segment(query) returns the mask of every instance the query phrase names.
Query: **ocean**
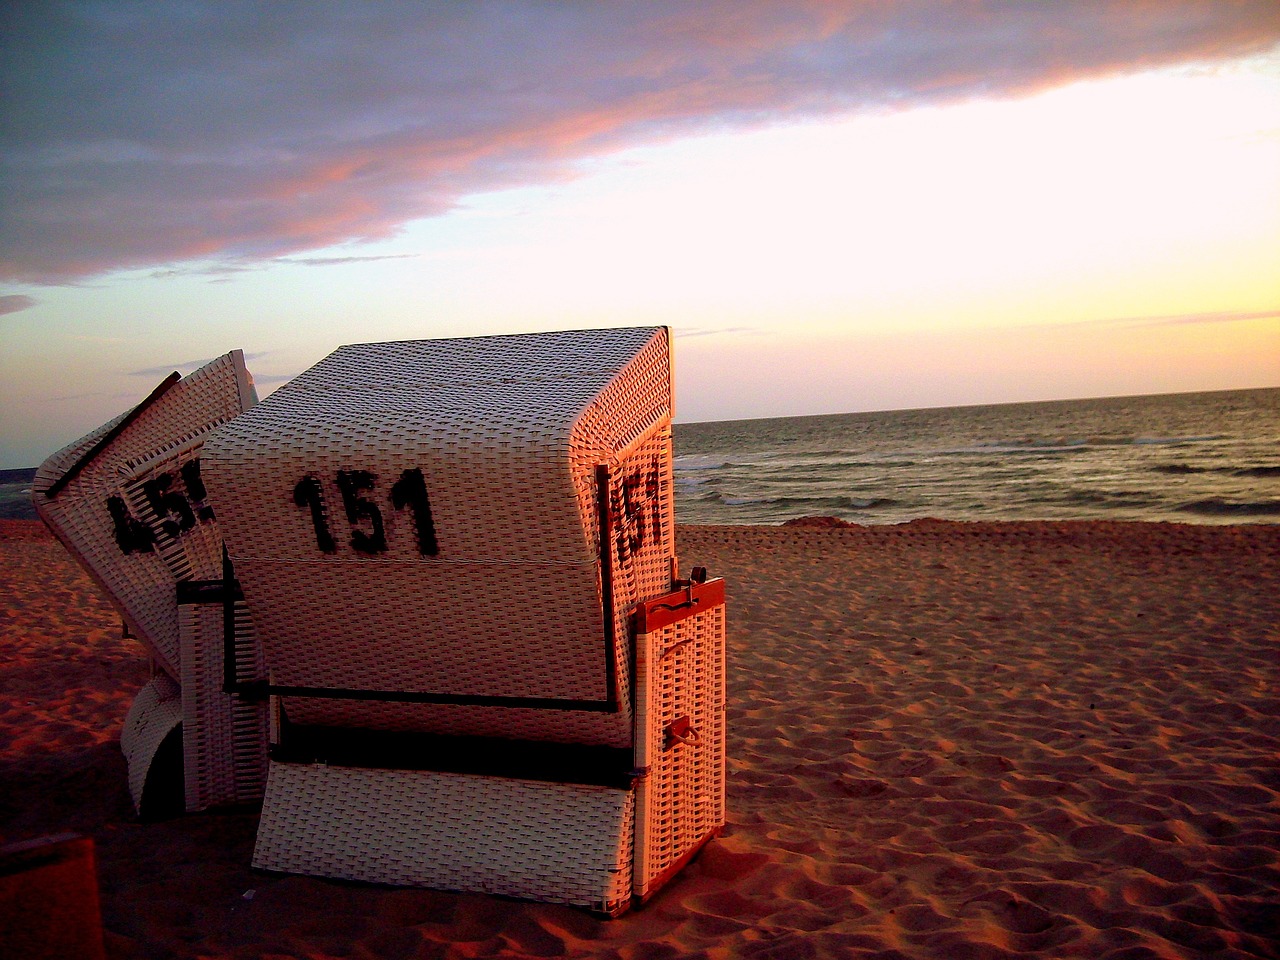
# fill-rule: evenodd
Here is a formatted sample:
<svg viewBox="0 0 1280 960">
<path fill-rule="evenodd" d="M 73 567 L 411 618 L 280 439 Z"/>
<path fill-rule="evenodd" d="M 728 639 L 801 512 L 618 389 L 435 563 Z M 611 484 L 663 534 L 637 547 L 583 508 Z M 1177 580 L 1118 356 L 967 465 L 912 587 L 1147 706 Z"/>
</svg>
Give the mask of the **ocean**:
<svg viewBox="0 0 1280 960">
<path fill-rule="evenodd" d="M 1280 388 L 700 423 L 675 424 L 675 507 L 679 523 L 776 524 L 801 516 L 830 516 L 865 524 L 899 523 L 926 516 L 958 520 L 1113 519 L 1202 523 L 1280 523 Z M 30 470 L 0 471 L 0 518 L 33 518 Z"/>
<path fill-rule="evenodd" d="M 695 524 L 777 524 L 800 516 L 831 516 L 863 524 L 890 524 L 926 517 L 956 520 L 1046 520 L 1101 519 L 1211 523 L 1280 523 L 1280 388 L 700 423 L 677 423 L 674 431 L 677 522 Z"/>
</svg>

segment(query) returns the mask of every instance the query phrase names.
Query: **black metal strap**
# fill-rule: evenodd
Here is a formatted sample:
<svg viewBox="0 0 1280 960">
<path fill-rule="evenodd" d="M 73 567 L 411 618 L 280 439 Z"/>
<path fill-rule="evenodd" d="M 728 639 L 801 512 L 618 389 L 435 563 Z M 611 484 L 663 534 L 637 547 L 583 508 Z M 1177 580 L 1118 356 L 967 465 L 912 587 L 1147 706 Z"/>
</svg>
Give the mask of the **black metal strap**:
<svg viewBox="0 0 1280 960">
<path fill-rule="evenodd" d="M 616 709 L 620 700 L 617 671 L 617 644 L 614 597 L 613 523 L 610 499 L 611 489 L 611 473 L 609 465 L 601 463 L 596 469 L 600 564 L 602 617 L 605 637 L 605 663 L 607 697 Z"/>
<path fill-rule="evenodd" d="M 271 747 L 271 758 L 277 762 L 394 769 L 427 770 L 592 785 L 629 789 L 639 774 L 633 767 L 632 749 L 481 737 L 381 731 L 296 724 L 285 721 L 282 726 L 281 742 Z"/>
<path fill-rule="evenodd" d="M 177 600 L 178 605 L 209 604 L 222 604 L 229 600 L 233 603 L 242 599 L 242 594 L 238 582 L 234 580 L 215 579 L 213 580 L 185 580 L 176 582 Z"/>
<path fill-rule="evenodd" d="M 64 488 L 111 443 L 166 392 L 181 379 L 181 375 L 175 370 L 153 390 L 145 399 L 129 412 L 44 491 L 45 498 L 51 500 Z"/>
<path fill-rule="evenodd" d="M 244 598 L 224 547 L 223 558 L 223 578 L 214 580 L 196 580 L 178 581 L 176 585 L 177 601 L 178 605 L 197 604 L 218 604 L 222 607 L 223 661 L 223 692 L 252 700 L 263 700 L 269 695 L 266 680 L 242 681 L 238 675 L 235 605 Z"/>
<path fill-rule="evenodd" d="M 407 691 L 336 688 L 271 684 L 266 689 L 271 695 L 366 701 L 461 705 L 495 707 L 516 707 L 609 713 L 618 713 L 618 702 L 611 700 L 591 700 L 493 695 L 470 695 Z"/>
</svg>

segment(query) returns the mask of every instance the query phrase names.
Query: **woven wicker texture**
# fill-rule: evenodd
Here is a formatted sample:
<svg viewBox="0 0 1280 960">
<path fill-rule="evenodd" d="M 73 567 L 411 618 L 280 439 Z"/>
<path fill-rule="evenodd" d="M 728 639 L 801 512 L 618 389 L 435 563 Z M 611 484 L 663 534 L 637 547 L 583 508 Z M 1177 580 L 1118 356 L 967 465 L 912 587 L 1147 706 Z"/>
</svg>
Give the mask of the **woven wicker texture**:
<svg viewBox="0 0 1280 960">
<path fill-rule="evenodd" d="M 639 721 L 638 764 L 648 771 L 638 784 L 635 895 L 645 897 L 672 866 L 725 823 L 725 604 L 720 602 L 637 638 L 638 697 L 645 706 Z"/>
<path fill-rule="evenodd" d="M 618 913 L 629 903 L 633 791 L 468 775 L 272 763 L 253 861 L 254 868 L 381 883 L 486 893 L 580 906 L 608 913 Z"/>
<path fill-rule="evenodd" d="M 153 394 L 148 401 L 52 455 L 37 470 L 32 497 L 39 515 L 119 607 L 129 628 L 150 650 L 157 662 L 176 680 L 180 672 L 178 622 L 173 589 L 183 569 L 206 566 L 200 555 L 220 566 L 221 545 L 199 492 L 198 474 L 192 472 L 193 448 L 210 428 L 233 419 L 256 401 L 241 351 L 233 351 Z M 150 479 L 150 497 L 141 487 Z M 145 505 L 146 517 L 136 513 Z"/>
<path fill-rule="evenodd" d="M 663 594 L 669 589 L 675 562 L 671 431 L 668 423 L 649 436 L 630 451 L 630 455 L 611 466 L 608 499 L 611 533 L 608 546 L 608 559 L 612 572 L 612 608 L 614 612 L 614 636 L 618 638 L 616 668 L 624 713 L 631 714 L 630 692 L 631 688 L 630 614 L 637 603 Z"/>
<path fill-rule="evenodd" d="M 285 710 L 301 722 L 629 745 L 631 736 L 626 618 L 632 603 L 667 589 L 673 556 L 670 354 L 664 327 L 345 346 L 206 441 L 201 460 L 208 487 L 276 685 L 401 693 L 454 700 L 480 697 L 529 698 L 539 705 L 381 702 L 289 695 Z M 610 468 L 610 571 L 602 570 L 597 465 Z M 605 611 L 612 613 L 616 645 L 609 656 Z M 601 584 L 607 573 L 613 577 L 608 597 Z"/>
<path fill-rule="evenodd" d="M 204 440 L 200 437 L 174 449 L 169 449 L 135 467 L 127 476 L 121 478 L 120 493 L 133 516 L 151 530 L 154 552 L 168 568 L 174 581 L 210 580 L 222 577 L 223 541 L 203 486 L 200 458 Z M 177 497 L 169 502 L 171 509 L 166 509 L 165 498 Z"/>
<path fill-rule="evenodd" d="M 159 674 L 141 688 L 129 709 L 120 736 L 121 748 L 127 762 L 129 790 L 136 810 L 141 813 L 147 777 L 156 754 L 167 735 L 182 722 L 181 692 L 176 682 L 164 674 Z"/>
<path fill-rule="evenodd" d="M 220 602 L 206 603 L 184 603 L 179 606 L 182 669 L 181 696 L 186 810 L 193 812 L 219 806 L 252 803 L 262 798 L 267 770 L 267 703 L 224 692 L 224 605 Z M 243 601 L 233 606 L 233 621 L 236 680 L 243 681 L 266 679 L 261 657 Z"/>
</svg>

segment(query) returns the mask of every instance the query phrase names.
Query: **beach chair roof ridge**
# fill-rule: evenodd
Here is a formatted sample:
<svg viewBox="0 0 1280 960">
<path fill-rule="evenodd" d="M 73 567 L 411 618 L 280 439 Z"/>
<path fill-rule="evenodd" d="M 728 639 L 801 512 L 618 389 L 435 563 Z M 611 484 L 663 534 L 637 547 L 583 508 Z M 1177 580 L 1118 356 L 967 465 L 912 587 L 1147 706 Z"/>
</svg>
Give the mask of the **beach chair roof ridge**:
<svg viewBox="0 0 1280 960">
<path fill-rule="evenodd" d="M 387 430 L 387 416 L 397 414 L 399 443 L 450 449 L 451 456 L 498 449 L 517 456 L 563 457 L 572 429 L 584 411 L 632 363 L 638 349 L 653 340 L 661 328 L 626 328 L 619 330 L 586 331 L 347 345 L 338 349 L 274 393 L 266 405 L 238 427 L 241 433 L 270 432 L 278 442 L 314 449 L 335 441 L 327 432 L 349 430 L 353 441 Z"/>
<path fill-rule="evenodd" d="M 287 385 L 288 390 L 335 390 L 354 383 L 386 390 L 409 386 L 478 386 L 517 385 L 550 381 L 596 378 L 599 386 L 611 379 L 662 327 L 623 328 L 355 344 L 340 347 Z"/>
</svg>

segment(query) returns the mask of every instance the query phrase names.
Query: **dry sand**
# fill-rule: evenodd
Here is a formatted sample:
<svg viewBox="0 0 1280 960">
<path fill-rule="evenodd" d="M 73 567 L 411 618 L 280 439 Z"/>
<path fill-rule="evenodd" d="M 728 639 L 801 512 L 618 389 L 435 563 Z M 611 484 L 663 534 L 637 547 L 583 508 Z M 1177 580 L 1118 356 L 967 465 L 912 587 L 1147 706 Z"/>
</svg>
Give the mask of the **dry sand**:
<svg viewBox="0 0 1280 960">
<path fill-rule="evenodd" d="M 1218 527 L 1144 524 L 960 524 L 926 521 L 881 528 L 682 528 L 681 561 L 705 565 L 730 582 L 729 827 L 654 903 L 615 922 L 571 909 L 428 891 L 388 889 L 251 872 L 254 813 L 219 813 L 140 825 L 132 814 L 116 740 L 128 704 L 147 673 L 139 646 L 122 638 L 110 605 L 38 524 L 0 521 L 0 828 L 8 841 L 75 829 L 97 840 L 108 955 L 115 957 L 437 957 L 441 956 L 1010 958 L 1014 957 L 1151 958 L 1280 956 L 1280 526 Z"/>
</svg>

